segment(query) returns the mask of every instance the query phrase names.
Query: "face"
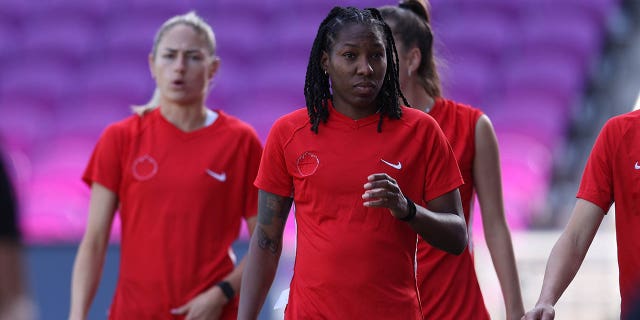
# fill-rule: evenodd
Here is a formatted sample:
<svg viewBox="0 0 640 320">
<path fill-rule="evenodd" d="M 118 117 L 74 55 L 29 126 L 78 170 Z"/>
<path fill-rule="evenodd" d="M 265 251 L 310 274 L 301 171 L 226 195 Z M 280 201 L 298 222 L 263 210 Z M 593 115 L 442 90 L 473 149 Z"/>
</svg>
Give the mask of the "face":
<svg viewBox="0 0 640 320">
<path fill-rule="evenodd" d="M 387 61 L 382 31 L 376 27 L 353 23 L 345 26 L 338 33 L 333 47 L 323 54 L 322 65 L 330 77 L 334 106 L 341 112 L 355 119 L 368 116 L 376 112 L 377 108 L 375 101 L 384 81 L 387 65 Z"/>
<path fill-rule="evenodd" d="M 207 49 L 206 37 L 197 33 L 190 25 L 178 24 L 167 30 L 159 41 L 155 57 L 150 56 L 150 66 L 152 74 L 161 93 L 161 98 L 164 102 L 179 105 L 187 105 L 202 104 L 206 96 L 209 83 L 216 71 L 219 64 L 218 59 L 212 56 L 211 52 Z"/>
</svg>

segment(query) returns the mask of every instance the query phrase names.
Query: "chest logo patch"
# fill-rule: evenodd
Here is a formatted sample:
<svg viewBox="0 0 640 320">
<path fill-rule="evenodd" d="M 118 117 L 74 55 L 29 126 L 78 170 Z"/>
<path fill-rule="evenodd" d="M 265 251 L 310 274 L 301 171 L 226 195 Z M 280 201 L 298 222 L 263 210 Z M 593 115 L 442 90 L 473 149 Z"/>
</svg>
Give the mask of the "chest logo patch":
<svg viewBox="0 0 640 320">
<path fill-rule="evenodd" d="M 303 176 L 309 176 L 315 173 L 319 166 L 319 159 L 317 155 L 311 152 L 307 151 L 298 157 L 296 164 L 298 172 Z"/>
<path fill-rule="evenodd" d="M 640 170 L 640 166 L 637 160 L 634 167 L 636 170 Z"/>
<path fill-rule="evenodd" d="M 147 154 L 139 157 L 133 161 L 132 168 L 132 173 L 135 178 L 140 181 L 148 180 L 154 176 L 155 176 L 158 170 L 158 165 L 155 159 Z"/>
<path fill-rule="evenodd" d="M 381 159 L 382 162 L 386 164 L 395 169 L 400 170 L 402 167 L 402 165 L 400 161 L 399 161 L 396 163 L 392 163 L 387 161 L 383 159 Z"/>
</svg>

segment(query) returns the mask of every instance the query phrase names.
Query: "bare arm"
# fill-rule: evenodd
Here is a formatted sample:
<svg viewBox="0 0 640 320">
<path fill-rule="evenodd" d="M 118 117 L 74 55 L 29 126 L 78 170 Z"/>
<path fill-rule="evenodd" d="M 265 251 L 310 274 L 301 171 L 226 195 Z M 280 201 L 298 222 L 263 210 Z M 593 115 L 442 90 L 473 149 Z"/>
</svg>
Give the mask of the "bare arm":
<svg viewBox="0 0 640 320">
<path fill-rule="evenodd" d="M 117 195 L 105 187 L 97 183 L 92 184 L 88 221 L 87 228 L 80 244 L 74 265 L 72 278 L 71 297 L 71 304 L 69 318 L 74 320 L 85 319 L 96 292 L 101 277 L 103 265 L 111 227 L 118 202 Z"/>
<path fill-rule="evenodd" d="M 598 206 L 586 200 L 578 199 L 575 206 L 571 217 L 565 229 L 552 249 L 546 268 L 541 293 L 536 306 L 525 315 L 524 319 L 553 319 L 554 315 L 553 307 L 571 282 L 579 269 L 601 223 L 605 212 Z"/>
<path fill-rule="evenodd" d="M 292 198 L 276 195 L 260 189 L 258 201 L 258 221 L 255 231 L 252 236 L 246 264 L 242 279 L 240 294 L 240 301 L 238 319 L 257 319 L 275 275 L 282 248 L 282 243 L 284 228 L 292 203 Z"/>
<path fill-rule="evenodd" d="M 455 189 L 439 197 L 427 202 L 426 208 L 416 205 L 416 216 L 408 223 L 420 236 L 432 246 L 456 255 L 462 253 L 467 244 L 468 239 L 465 220 L 463 214 L 459 191 Z M 365 192 L 361 197 L 366 200 L 363 205 L 370 207 L 384 207 L 389 209 L 394 217 L 400 219 L 409 215 L 409 204 L 406 200 L 395 180 L 386 174 L 374 174 L 368 177 L 368 181 L 364 186 Z"/>
<path fill-rule="evenodd" d="M 241 260 L 236 267 L 224 280 L 229 282 L 236 293 L 240 292 L 242 274 L 246 264 L 247 256 L 246 254 Z M 257 216 L 256 216 L 246 219 L 247 227 L 251 236 L 253 233 L 257 224 Z"/>
<path fill-rule="evenodd" d="M 501 179 L 500 163 L 497 139 L 490 121 L 486 116 L 482 116 L 476 125 L 475 138 L 476 151 L 473 166 L 474 184 L 478 197 L 482 214 L 484 233 L 487 244 L 501 288 L 504 297 L 507 319 L 520 319 L 524 313 L 524 309 L 510 232 L 505 218 Z"/>
</svg>

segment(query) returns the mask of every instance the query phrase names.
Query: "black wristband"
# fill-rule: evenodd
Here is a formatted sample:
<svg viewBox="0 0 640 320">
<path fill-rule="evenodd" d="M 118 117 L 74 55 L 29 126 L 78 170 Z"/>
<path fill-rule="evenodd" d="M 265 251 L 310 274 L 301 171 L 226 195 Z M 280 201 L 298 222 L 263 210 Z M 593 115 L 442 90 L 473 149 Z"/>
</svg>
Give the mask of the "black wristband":
<svg viewBox="0 0 640 320">
<path fill-rule="evenodd" d="M 222 291 L 229 301 L 233 299 L 235 295 L 235 291 L 234 290 L 228 281 L 221 281 L 216 284 L 216 285 L 221 288 Z"/>
<path fill-rule="evenodd" d="M 416 215 L 417 211 L 417 209 L 415 203 L 409 199 L 405 194 L 404 196 L 407 202 L 407 205 L 409 213 L 404 217 L 398 219 L 406 222 L 408 222 L 414 219 Z"/>
</svg>

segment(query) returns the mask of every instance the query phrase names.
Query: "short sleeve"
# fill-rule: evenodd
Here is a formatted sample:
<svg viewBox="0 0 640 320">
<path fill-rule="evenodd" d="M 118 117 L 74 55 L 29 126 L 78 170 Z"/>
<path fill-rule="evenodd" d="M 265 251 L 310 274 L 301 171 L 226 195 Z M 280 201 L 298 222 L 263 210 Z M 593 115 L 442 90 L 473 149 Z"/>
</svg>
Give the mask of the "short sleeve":
<svg viewBox="0 0 640 320">
<path fill-rule="evenodd" d="M 587 161 L 577 195 L 577 197 L 586 200 L 595 204 L 607 212 L 613 202 L 613 184 L 612 175 L 613 169 L 611 155 L 614 155 L 616 143 L 615 139 L 614 124 L 610 119 L 605 125 L 598 136 Z"/>
<path fill-rule="evenodd" d="M 453 151 L 445 135 L 435 121 L 431 118 L 433 127 L 428 129 L 432 132 L 427 144 L 426 161 L 428 165 L 425 178 L 425 189 L 424 200 L 427 202 L 439 197 L 457 188 L 463 184 L 463 180 Z"/>
<path fill-rule="evenodd" d="M 284 146 L 287 136 L 282 118 L 275 123 L 270 131 L 266 141 L 265 149 L 262 156 L 258 173 L 255 184 L 259 189 L 282 196 L 291 197 L 293 188 L 293 180 L 287 169 Z"/>
<path fill-rule="evenodd" d="M 244 184 L 247 188 L 245 206 L 243 213 L 244 218 L 247 219 L 257 215 L 257 209 L 258 189 L 253 183 L 256 178 L 258 171 L 263 150 L 260 141 L 253 130 L 252 134 L 248 141 L 248 152 L 245 164 L 246 179 Z"/>
<path fill-rule="evenodd" d="M 89 186 L 96 182 L 104 186 L 108 189 L 117 194 L 119 193 L 120 184 L 122 177 L 122 161 L 120 157 L 123 153 L 122 146 L 122 135 L 116 127 L 111 124 L 102 134 L 93 152 L 83 175 L 82 180 Z"/>
</svg>

